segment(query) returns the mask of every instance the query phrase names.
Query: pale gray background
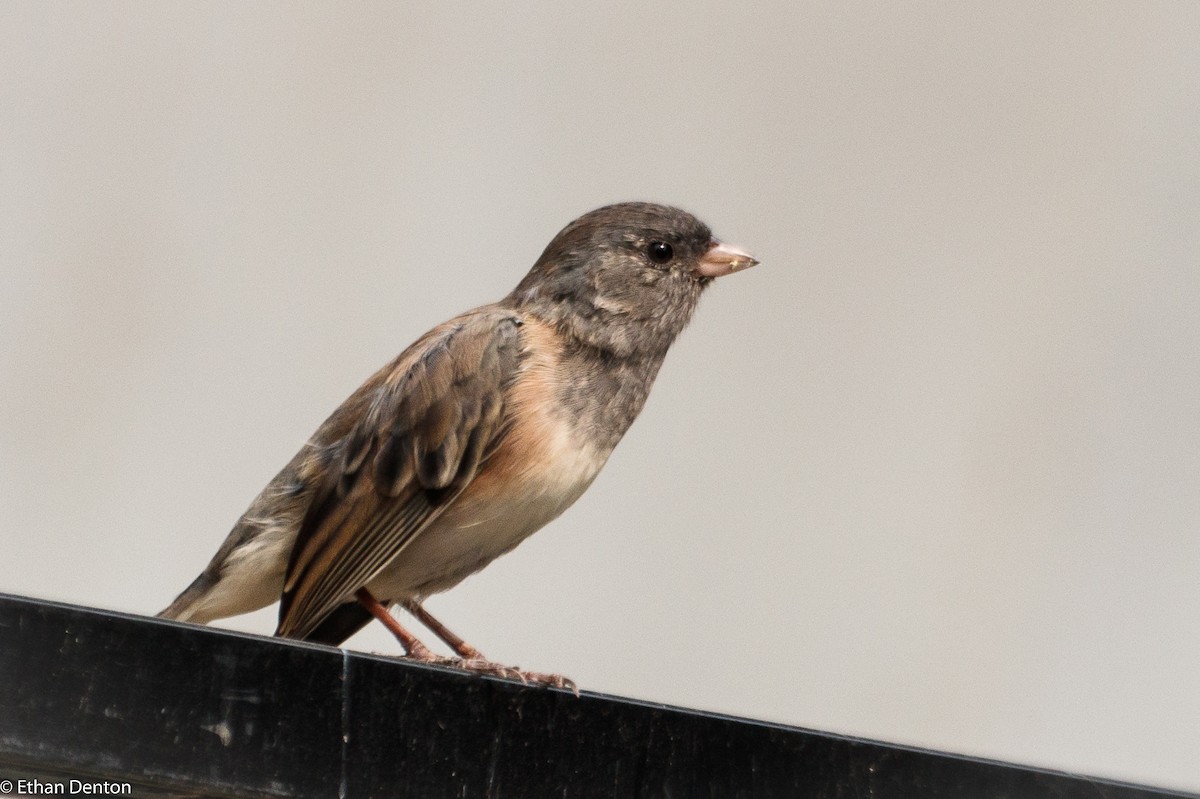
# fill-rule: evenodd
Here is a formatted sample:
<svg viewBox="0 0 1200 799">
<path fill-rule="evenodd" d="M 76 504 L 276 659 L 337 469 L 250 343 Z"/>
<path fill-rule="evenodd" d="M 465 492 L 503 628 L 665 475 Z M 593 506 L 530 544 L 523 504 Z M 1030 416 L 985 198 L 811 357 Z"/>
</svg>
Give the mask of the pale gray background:
<svg viewBox="0 0 1200 799">
<path fill-rule="evenodd" d="M 1200 785 L 1200 3 L 663 4 L 636 2 L 457 9 L 359 4 L 35 4 L 0 5 L 0 493 L 0 590 L 142 613 L 156 612 L 199 571 L 254 494 L 358 382 L 435 322 L 506 293 L 563 223 L 596 205 L 635 197 L 682 204 L 763 259 L 761 268 L 718 282 L 668 360 L 646 410 L 591 491 L 561 521 L 430 607 L 494 659 L 572 675 L 582 687 L 878 738 L 1193 789 Z M 384 632 L 372 629 L 355 647 L 397 651 Z M 267 634 L 274 610 L 229 623 Z"/>
</svg>

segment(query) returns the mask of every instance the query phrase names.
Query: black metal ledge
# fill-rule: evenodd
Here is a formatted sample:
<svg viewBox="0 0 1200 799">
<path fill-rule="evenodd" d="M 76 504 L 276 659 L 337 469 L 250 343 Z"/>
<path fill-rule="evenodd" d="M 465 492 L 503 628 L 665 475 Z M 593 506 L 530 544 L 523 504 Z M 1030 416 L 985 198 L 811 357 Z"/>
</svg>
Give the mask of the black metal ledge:
<svg viewBox="0 0 1200 799">
<path fill-rule="evenodd" d="M 0 595 L 0 781 L 32 776 L 53 787 L 73 779 L 131 784 L 131 794 L 270 797 L 513 797 L 695 798 L 810 797 L 1074 799 L 1184 796 L 1133 786 L 589 694 L 583 696 L 338 650 L 15 597 Z"/>
</svg>

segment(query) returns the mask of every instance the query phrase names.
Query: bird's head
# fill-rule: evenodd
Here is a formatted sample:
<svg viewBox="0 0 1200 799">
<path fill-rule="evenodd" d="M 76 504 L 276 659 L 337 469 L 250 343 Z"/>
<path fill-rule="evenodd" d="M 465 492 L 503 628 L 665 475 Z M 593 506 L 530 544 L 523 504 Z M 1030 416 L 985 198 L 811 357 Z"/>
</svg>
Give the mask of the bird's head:
<svg viewBox="0 0 1200 799">
<path fill-rule="evenodd" d="M 580 342 L 624 358 L 640 354 L 661 356 L 690 320 L 703 290 L 716 278 L 754 265 L 758 262 L 745 252 L 716 240 L 705 224 L 684 210 L 656 204 L 633 202 L 606 206 L 585 214 L 562 229 L 508 299 L 514 305 L 552 323 Z"/>
</svg>

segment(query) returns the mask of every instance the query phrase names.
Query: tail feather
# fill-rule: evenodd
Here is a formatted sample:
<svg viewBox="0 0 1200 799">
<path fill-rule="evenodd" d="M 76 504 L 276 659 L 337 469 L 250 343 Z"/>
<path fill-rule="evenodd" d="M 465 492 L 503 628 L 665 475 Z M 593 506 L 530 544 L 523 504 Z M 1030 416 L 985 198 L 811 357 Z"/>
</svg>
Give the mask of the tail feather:
<svg viewBox="0 0 1200 799">
<path fill-rule="evenodd" d="M 351 601 L 343 604 L 326 616 L 303 640 L 334 646 L 338 646 L 365 626 L 374 618 L 358 601 Z"/>
<path fill-rule="evenodd" d="M 233 610 L 220 606 L 217 596 L 223 592 L 216 590 L 220 579 L 203 572 L 168 606 L 156 615 L 161 618 L 203 624 L 255 608 L 240 608 Z M 342 605 L 329 614 L 304 640 L 335 646 L 340 644 L 370 622 L 373 616 L 355 600 Z"/>
<path fill-rule="evenodd" d="M 205 573 L 201 573 L 171 604 L 156 615 L 161 618 L 205 624 L 212 620 L 216 616 L 204 617 L 202 610 L 218 580 Z"/>
</svg>

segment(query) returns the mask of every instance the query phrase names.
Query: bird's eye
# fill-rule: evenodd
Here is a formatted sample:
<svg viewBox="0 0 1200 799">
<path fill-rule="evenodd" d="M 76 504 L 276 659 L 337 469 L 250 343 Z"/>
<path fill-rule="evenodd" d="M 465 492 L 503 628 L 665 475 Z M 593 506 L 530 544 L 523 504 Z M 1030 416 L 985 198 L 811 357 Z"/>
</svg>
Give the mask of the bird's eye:
<svg viewBox="0 0 1200 799">
<path fill-rule="evenodd" d="M 669 244 L 661 241 L 652 241 L 647 248 L 647 256 L 653 263 L 661 265 L 667 264 L 673 259 L 674 255 L 673 247 Z"/>
</svg>

